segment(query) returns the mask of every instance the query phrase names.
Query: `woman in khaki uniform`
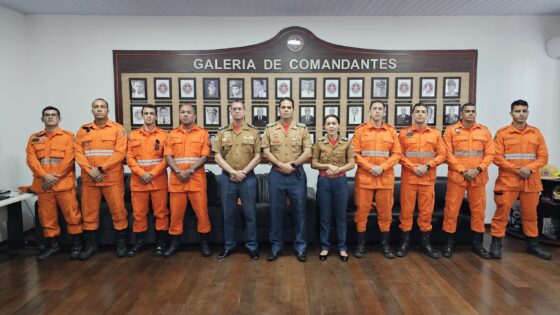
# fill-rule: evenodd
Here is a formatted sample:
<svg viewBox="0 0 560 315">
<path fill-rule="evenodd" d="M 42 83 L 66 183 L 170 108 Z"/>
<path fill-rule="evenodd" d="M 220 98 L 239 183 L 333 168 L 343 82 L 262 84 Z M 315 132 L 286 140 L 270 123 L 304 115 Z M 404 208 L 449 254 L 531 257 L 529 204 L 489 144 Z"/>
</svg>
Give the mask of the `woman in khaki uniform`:
<svg viewBox="0 0 560 315">
<path fill-rule="evenodd" d="M 354 150 L 350 142 L 346 139 L 339 136 L 339 121 L 337 115 L 327 115 L 325 119 L 324 124 L 327 136 L 319 138 L 317 142 L 313 147 L 312 164 L 312 168 L 319 170 L 319 174 L 317 186 L 317 193 L 316 197 L 319 210 L 320 220 L 320 231 L 321 251 L 319 257 L 322 261 L 326 260 L 328 256 L 330 247 L 329 237 L 332 217 L 332 213 L 334 212 L 338 242 L 337 246 L 339 251 L 340 259 L 345 262 L 348 260 L 346 237 L 347 226 L 346 221 L 346 212 L 348 201 L 348 187 L 347 183 L 346 172 L 355 167 Z"/>
</svg>

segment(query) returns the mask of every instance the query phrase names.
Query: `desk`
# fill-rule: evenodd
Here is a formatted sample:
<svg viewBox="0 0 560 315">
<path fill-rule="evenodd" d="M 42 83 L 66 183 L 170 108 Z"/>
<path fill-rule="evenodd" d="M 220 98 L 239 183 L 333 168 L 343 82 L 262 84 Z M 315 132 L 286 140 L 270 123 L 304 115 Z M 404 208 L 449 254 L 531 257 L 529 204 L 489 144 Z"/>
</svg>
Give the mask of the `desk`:
<svg viewBox="0 0 560 315">
<path fill-rule="evenodd" d="M 9 198 L 0 201 L 0 208 L 7 206 L 8 216 L 7 226 L 8 236 L 8 243 L 10 249 L 20 249 L 24 247 L 23 229 L 22 202 L 28 199 L 30 199 L 36 196 L 35 194 L 27 193 L 13 193 L 12 191 L 13 196 Z"/>
</svg>

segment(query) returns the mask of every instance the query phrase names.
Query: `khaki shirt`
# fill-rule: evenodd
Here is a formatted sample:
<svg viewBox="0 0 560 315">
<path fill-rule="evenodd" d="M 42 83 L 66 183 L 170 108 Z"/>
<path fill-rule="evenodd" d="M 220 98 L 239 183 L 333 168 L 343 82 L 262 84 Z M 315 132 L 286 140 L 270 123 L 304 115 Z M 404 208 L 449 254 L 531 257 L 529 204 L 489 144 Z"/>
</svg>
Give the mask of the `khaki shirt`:
<svg viewBox="0 0 560 315">
<path fill-rule="evenodd" d="M 241 170 L 246 167 L 261 150 L 261 142 L 258 130 L 252 126 L 244 122 L 239 132 L 234 131 L 233 123 L 219 130 L 212 148 L 213 152 L 218 153 L 223 156 L 228 165 L 237 171 Z"/>
<path fill-rule="evenodd" d="M 343 166 L 347 164 L 349 160 L 355 157 L 354 149 L 350 142 L 345 138 L 340 137 L 336 145 L 334 146 L 332 145 L 327 137 L 321 137 L 313 147 L 313 153 L 312 158 L 320 163 L 325 164 L 331 164 L 335 166 L 339 167 Z"/>
<path fill-rule="evenodd" d="M 280 120 L 274 123 L 268 124 L 264 132 L 262 144 L 262 148 L 270 148 L 270 152 L 282 163 L 288 163 L 297 159 L 303 152 L 304 148 L 311 148 L 312 145 L 307 127 L 303 124 L 292 121 L 287 133 L 286 134 Z"/>
</svg>

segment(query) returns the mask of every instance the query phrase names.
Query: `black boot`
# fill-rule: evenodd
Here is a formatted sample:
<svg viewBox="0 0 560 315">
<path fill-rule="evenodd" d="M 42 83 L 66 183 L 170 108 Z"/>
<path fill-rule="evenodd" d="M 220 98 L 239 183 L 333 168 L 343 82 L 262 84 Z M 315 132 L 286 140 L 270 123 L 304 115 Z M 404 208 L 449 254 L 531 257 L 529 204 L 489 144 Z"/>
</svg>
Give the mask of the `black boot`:
<svg viewBox="0 0 560 315">
<path fill-rule="evenodd" d="M 390 245 L 389 238 L 390 240 L 390 232 L 381 232 L 381 252 L 383 256 L 389 259 L 391 259 L 395 258 L 395 255 Z"/>
<path fill-rule="evenodd" d="M 127 253 L 127 249 L 125 235 L 126 230 L 116 230 L 116 248 L 117 256 L 120 258 L 125 257 Z"/>
<path fill-rule="evenodd" d="M 502 245 L 502 238 L 494 236 L 492 236 L 492 240 L 490 250 L 490 256 L 493 258 L 497 259 L 501 259 L 502 257 L 501 253 Z"/>
<path fill-rule="evenodd" d="M 82 249 L 82 233 L 78 234 L 76 234 L 71 236 L 72 240 L 72 243 L 70 257 L 71 260 L 75 260 L 79 259 L 80 253 Z"/>
<path fill-rule="evenodd" d="M 45 249 L 42 253 L 37 256 L 37 260 L 39 261 L 43 261 L 49 257 L 57 255 L 60 251 L 60 247 L 56 238 L 57 237 L 52 237 L 54 238 L 47 238 L 46 241 L 47 245 Z"/>
<path fill-rule="evenodd" d="M 157 242 L 156 247 L 154 253 L 155 256 L 163 256 L 165 252 L 165 246 L 167 239 L 168 232 L 166 231 L 157 231 Z"/>
<path fill-rule="evenodd" d="M 365 242 L 364 235 L 365 237 L 365 232 L 358 232 L 357 235 L 358 235 L 358 239 L 356 248 L 353 254 L 356 258 L 362 258 L 364 254 L 365 250 Z"/>
<path fill-rule="evenodd" d="M 454 235 L 454 233 L 451 233 L 443 232 L 447 237 L 446 243 L 443 248 L 442 252 L 442 256 L 446 258 L 450 258 L 452 256 L 455 242 Z"/>
<path fill-rule="evenodd" d="M 479 256 L 486 259 L 491 259 L 492 257 L 488 251 L 484 249 L 483 244 L 483 239 L 484 233 L 480 233 L 474 232 L 473 237 L 472 251 L 478 255 Z"/>
<path fill-rule="evenodd" d="M 551 253 L 550 253 L 546 251 L 541 248 L 538 242 L 537 237 L 527 237 L 527 243 L 528 247 L 527 248 L 527 252 L 538 257 L 543 259 L 550 260 L 552 257 Z"/>
<path fill-rule="evenodd" d="M 199 233 L 200 239 L 200 247 L 201 253 L 203 257 L 210 257 L 212 254 L 211 248 L 209 242 L 209 233 Z"/>
<path fill-rule="evenodd" d="M 84 231 L 85 245 L 84 249 L 80 252 L 79 259 L 82 260 L 87 260 L 93 256 L 96 252 L 97 251 L 96 230 L 92 231 Z"/>
<path fill-rule="evenodd" d="M 436 250 L 432 248 L 430 240 L 431 240 L 431 233 L 429 232 L 422 232 L 421 235 L 421 247 L 424 254 L 431 258 L 437 259 L 439 258 L 439 254 Z"/>
<path fill-rule="evenodd" d="M 179 250 L 180 242 L 180 235 L 170 235 L 171 242 L 170 243 L 167 249 L 165 250 L 164 255 L 165 257 L 169 257 L 173 255 Z"/>
<path fill-rule="evenodd" d="M 135 240 L 133 244 L 131 245 L 126 254 L 127 256 L 131 257 L 135 256 L 138 252 L 140 252 L 143 247 L 145 243 L 145 232 L 137 232 L 139 233 L 135 233 Z"/>
<path fill-rule="evenodd" d="M 401 242 L 396 252 L 396 256 L 401 257 L 407 256 L 406 255 L 408 251 L 410 240 L 410 232 L 404 232 L 403 230 L 402 235 Z"/>
</svg>

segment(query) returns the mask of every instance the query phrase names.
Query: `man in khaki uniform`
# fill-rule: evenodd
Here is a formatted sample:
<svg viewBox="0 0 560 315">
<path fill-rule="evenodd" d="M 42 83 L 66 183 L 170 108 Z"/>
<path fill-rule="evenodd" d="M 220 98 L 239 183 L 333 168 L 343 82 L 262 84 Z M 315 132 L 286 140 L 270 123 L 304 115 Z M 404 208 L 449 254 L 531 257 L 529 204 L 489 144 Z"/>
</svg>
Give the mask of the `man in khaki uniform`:
<svg viewBox="0 0 560 315">
<path fill-rule="evenodd" d="M 289 197 L 294 219 L 295 240 L 293 244 L 298 260 L 304 263 L 307 259 L 306 252 L 305 227 L 305 205 L 307 192 L 306 185 L 306 176 L 302 166 L 311 156 L 311 144 L 309 133 L 306 126 L 293 120 L 294 102 L 291 98 L 284 98 L 279 101 L 280 120 L 274 123 L 268 124 L 264 132 L 262 147 L 264 155 L 273 165 L 268 177 L 269 195 L 271 207 L 271 221 L 269 238 L 272 245 L 271 253 L 268 257 L 268 261 L 273 261 L 277 259 L 283 249 L 283 221 L 286 199 Z"/>
<path fill-rule="evenodd" d="M 218 255 L 218 259 L 223 259 L 232 254 L 236 248 L 235 229 L 236 224 L 235 209 L 238 196 L 241 200 L 247 232 L 246 241 L 246 247 L 252 260 L 258 260 L 259 256 L 258 252 L 256 218 L 256 203 L 257 181 L 253 170 L 260 160 L 261 154 L 261 143 L 258 130 L 245 122 L 245 105 L 241 100 L 231 102 L 230 113 L 233 120 L 228 126 L 221 128 L 216 137 L 213 147 L 216 163 L 224 170 L 219 178 L 221 193 L 222 206 L 224 214 L 224 225 L 225 241 L 224 250 Z"/>
</svg>

